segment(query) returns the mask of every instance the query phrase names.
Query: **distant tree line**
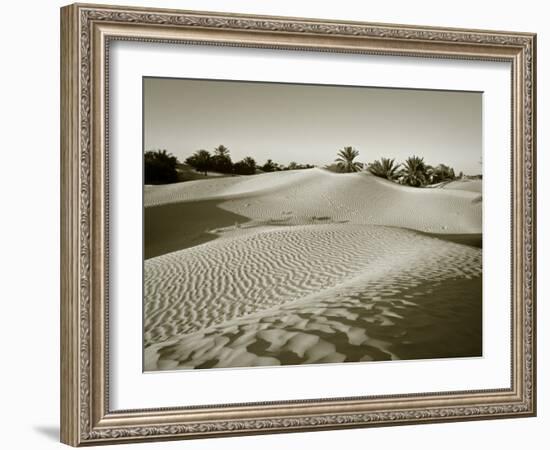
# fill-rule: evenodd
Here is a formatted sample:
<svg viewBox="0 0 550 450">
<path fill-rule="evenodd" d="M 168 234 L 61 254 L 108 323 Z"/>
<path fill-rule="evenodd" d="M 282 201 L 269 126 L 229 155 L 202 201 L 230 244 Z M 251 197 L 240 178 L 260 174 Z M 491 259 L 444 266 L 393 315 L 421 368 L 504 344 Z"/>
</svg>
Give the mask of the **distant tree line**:
<svg viewBox="0 0 550 450">
<path fill-rule="evenodd" d="M 274 162 L 269 158 L 264 165 L 259 167 L 262 172 L 271 172 L 291 170 L 298 170 L 314 168 L 316 166 L 309 164 L 300 164 L 296 162 L 292 161 L 287 165 L 282 165 Z"/>
<path fill-rule="evenodd" d="M 421 187 L 436 184 L 461 178 L 462 174 L 457 177 L 453 168 L 444 164 L 440 164 L 436 166 L 432 166 L 424 162 L 424 158 L 414 155 L 409 157 L 402 163 L 396 163 L 394 159 L 382 158 L 367 165 L 367 170 L 374 175 L 405 185 L 416 187 Z"/>
<path fill-rule="evenodd" d="M 213 153 L 203 149 L 197 151 L 189 157 L 185 159 L 185 163 L 197 170 L 205 175 L 210 171 L 225 174 L 248 175 L 254 174 L 258 171 L 265 172 L 271 172 L 287 170 L 294 170 L 312 168 L 315 166 L 308 164 L 299 164 L 295 162 L 291 162 L 286 166 L 275 162 L 269 158 L 263 165 L 259 165 L 250 155 L 236 162 L 233 162 L 230 155 L 229 149 L 223 145 L 220 145 L 214 149 Z"/>
<path fill-rule="evenodd" d="M 374 175 L 401 184 L 416 187 L 423 187 L 464 177 L 461 171 L 457 177 L 453 168 L 444 164 L 432 166 L 425 163 L 424 158 L 414 155 L 408 158 L 403 163 L 396 163 L 395 159 L 383 158 L 364 165 L 356 160 L 360 153 L 352 146 L 347 146 L 338 151 L 334 166 L 327 166 L 328 169 L 346 173 L 367 170 Z M 252 157 L 248 156 L 236 162 L 232 161 L 229 149 L 223 145 L 219 145 L 212 153 L 203 149 L 195 151 L 192 155 L 185 159 L 185 164 L 201 174 L 193 177 L 208 176 L 208 172 L 215 172 L 228 175 L 250 175 L 260 172 L 271 172 L 314 168 L 312 164 L 300 164 L 292 162 L 285 166 L 269 159 L 262 165 L 258 165 Z M 151 150 L 144 153 L 144 184 L 162 184 L 193 179 L 183 177 L 181 173 L 182 165 L 175 156 L 164 150 Z"/>
<path fill-rule="evenodd" d="M 233 162 L 228 147 L 219 144 L 212 152 L 202 149 L 196 151 L 184 160 L 185 164 L 205 176 L 210 172 L 214 172 L 229 175 L 251 175 L 260 172 L 271 172 L 314 168 L 312 164 L 300 164 L 292 161 L 286 166 L 269 159 L 262 165 L 258 165 L 254 158 L 248 156 L 239 161 Z M 182 165 L 175 156 L 163 150 L 151 150 L 144 153 L 144 184 L 160 184 L 171 183 L 188 179 L 182 177 L 181 172 Z"/>
</svg>

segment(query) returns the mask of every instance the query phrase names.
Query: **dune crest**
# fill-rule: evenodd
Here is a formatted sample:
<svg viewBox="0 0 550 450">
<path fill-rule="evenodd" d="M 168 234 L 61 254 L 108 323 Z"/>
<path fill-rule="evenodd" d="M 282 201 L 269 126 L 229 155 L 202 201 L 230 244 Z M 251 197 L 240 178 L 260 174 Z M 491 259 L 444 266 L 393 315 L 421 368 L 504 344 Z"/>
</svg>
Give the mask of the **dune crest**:
<svg viewBox="0 0 550 450">
<path fill-rule="evenodd" d="M 476 180 L 456 180 L 445 184 L 442 188 L 445 189 L 461 190 L 480 193 L 482 192 L 482 180 L 474 179 Z"/>
<path fill-rule="evenodd" d="M 183 183 L 153 188 L 145 192 L 145 206 L 151 206 L 171 203 L 218 199 L 220 208 L 248 218 L 257 224 L 298 225 L 322 221 L 393 226 L 433 233 L 481 233 L 481 220 L 482 208 L 478 193 L 466 190 L 410 188 L 375 177 L 367 173 L 336 174 L 316 168 L 297 171 L 277 172 L 247 177 L 234 177 Z"/>
<path fill-rule="evenodd" d="M 165 186 L 145 187 L 145 203 L 148 221 L 156 217 L 148 237 L 157 249 L 144 265 L 144 369 L 155 370 L 370 361 L 481 355 L 481 248 L 462 244 L 481 238 L 482 193 L 473 189 L 423 189 L 404 186 L 364 173 L 335 174 L 318 168 L 247 176 L 210 179 Z M 433 236 L 447 235 L 444 241 Z"/>
</svg>

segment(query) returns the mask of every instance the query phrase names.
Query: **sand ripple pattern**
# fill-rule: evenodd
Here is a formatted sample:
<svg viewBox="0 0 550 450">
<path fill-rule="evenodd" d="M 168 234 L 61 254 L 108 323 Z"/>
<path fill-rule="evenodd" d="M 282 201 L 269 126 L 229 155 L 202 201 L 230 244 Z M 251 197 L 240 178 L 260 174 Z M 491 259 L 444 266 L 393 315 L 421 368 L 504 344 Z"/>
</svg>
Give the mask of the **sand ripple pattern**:
<svg viewBox="0 0 550 450">
<path fill-rule="evenodd" d="M 412 324 L 403 318 L 414 315 L 418 305 L 415 299 L 422 298 L 448 281 L 458 279 L 479 283 L 481 274 L 481 250 L 424 236 L 409 230 L 382 226 L 334 224 L 257 229 L 244 235 L 223 238 L 198 246 L 150 259 L 145 262 L 145 370 L 313 363 L 406 358 L 406 349 L 400 353 L 393 348 L 397 333 L 399 342 L 407 342 L 406 335 Z M 425 323 L 421 317 L 421 329 L 434 324 L 433 318 Z M 392 339 L 383 339 L 385 330 L 392 330 Z M 403 321 L 408 323 L 406 328 L 395 326 Z"/>
</svg>

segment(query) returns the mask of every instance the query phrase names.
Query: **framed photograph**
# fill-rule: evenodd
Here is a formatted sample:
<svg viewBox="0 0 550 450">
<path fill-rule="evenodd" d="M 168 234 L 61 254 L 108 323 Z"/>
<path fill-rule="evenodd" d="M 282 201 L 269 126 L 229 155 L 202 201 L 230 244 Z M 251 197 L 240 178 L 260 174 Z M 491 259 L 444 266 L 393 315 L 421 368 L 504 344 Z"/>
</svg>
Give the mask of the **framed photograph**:
<svg viewBox="0 0 550 450">
<path fill-rule="evenodd" d="M 536 415 L 535 288 L 535 145 L 536 36 L 531 33 L 458 29 L 76 4 L 61 9 L 61 214 L 62 236 L 61 261 L 61 441 L 74 446 L 98 444 L 530 416 Z"/>
</svg>

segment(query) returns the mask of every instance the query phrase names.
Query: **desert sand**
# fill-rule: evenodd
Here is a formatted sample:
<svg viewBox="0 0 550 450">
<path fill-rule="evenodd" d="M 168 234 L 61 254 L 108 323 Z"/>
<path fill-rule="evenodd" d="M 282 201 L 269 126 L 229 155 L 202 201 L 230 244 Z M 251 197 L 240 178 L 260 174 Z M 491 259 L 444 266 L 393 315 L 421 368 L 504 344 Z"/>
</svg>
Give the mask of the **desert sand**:
<svg viewBox="0 0 550 450">
<path fill-rule="evenodd" d="M 144 337 L 145 370 L 277 365 L 481 355 L 481 247 L 464 244 L 481 235 L 481 192 L 473 189 L 421 189 L 401 186 L 366 173 L 336 174 L 318 168 L 248 176 L 201 180 L 170 185 L 145 187 Z"/>
<path fill-rule="evenodd" d="M 445 184 L 443 187 L 445 189 L 459 190 L 463 190 L 480 193 L 482 192 L 482 180 L 456 180 Z"/>
</svg>

